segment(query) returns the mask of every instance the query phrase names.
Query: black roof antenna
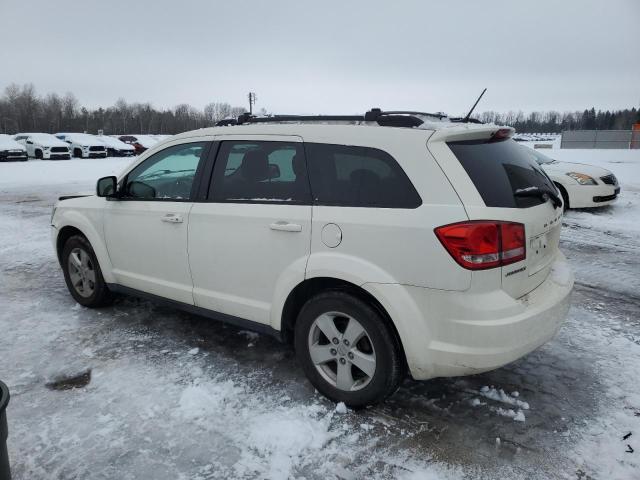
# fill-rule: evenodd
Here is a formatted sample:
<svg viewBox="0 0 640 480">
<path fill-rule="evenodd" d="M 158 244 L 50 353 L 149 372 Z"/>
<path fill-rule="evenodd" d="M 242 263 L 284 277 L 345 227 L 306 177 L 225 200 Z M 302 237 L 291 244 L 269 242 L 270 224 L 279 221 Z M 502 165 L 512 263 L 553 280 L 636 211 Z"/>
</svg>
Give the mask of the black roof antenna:
<svg viewBox="0 0 640 480">
<path fill-rule="evenodd" d="M 463 123 L 467 123 L 470 121 L 470 117 L 472 113 L 483 96 L 487 89 L 488 88 L 485 88 L 480 95 L 468 113 L 461 121 Z"/>
</svg>

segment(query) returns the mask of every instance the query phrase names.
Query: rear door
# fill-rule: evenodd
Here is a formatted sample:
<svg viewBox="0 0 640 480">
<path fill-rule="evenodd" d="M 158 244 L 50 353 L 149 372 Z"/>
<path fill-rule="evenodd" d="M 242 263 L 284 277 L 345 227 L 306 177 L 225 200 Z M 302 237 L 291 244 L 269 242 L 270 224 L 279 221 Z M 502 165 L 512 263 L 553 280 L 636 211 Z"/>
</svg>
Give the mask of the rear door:
<svg viewBox="0 0 640 480">
<path fill-rule="evenodd" d="M 470 220 L 501 220 L 521 223 L 525 225 L 526 245 L 526 260 L 502 267 L 502 288 L 516 299 L 534 289 L 546 279 L 558 248 L 562 216 L 562 206 L 554 206 L 552 199 L 541 195 L 531 196 L 520 196 L 529 189 L 548 190 L 557 195 L 556 188 L 537 163 L 514 141 L 509 138 L 496 138 L 496 129 L 467 132 L 447 137 L 447 132 L 437 132 L 429 146 L 436 159 L 441 165 L 462 200 Z"/>
<path fill-rule="evenodd" d="M 236 135 L 216 137 L 221 140 L 206 201 L 195 203 L 191 211 L 189 221 L 189 259 L 194 286 L 193 295 L 197 306 L 265 324 L 270 323 L 271 306 L 275 296 L 289 291 L 304 279 L 306 263 L 310 252 L 311 224 L 311 204 L 302 139 L 294 136 L 242 136 L 240 141 Z"/>
</svg>

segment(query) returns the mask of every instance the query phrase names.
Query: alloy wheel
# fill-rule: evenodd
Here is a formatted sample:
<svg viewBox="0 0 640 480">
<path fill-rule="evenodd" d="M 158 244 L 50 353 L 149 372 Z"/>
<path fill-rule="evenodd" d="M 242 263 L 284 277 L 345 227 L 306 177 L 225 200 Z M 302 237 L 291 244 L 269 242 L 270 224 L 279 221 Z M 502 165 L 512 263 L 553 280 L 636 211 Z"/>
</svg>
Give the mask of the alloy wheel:
<svg viewBox="0 0 640 480">
<path fill-rule="evenodd" d="M 90 256 L 83 248 L 74 248 L 70 253 L 68 257 L 68 266 L 69 276 L 72 285 L 78 294 L 85 298 L 89 297 L 94 293 L 96 285 L 96 272 Z"/>
<path fill-rule="evenodd" d="M 311 326 L 308 337 L 308 348 L 311 359 L 315 367 L 322 377 L 334 387 L 344 391 L 357 391 L 367 386 L 374 376 L 376 369 L 376 356 L 371 339 L 361 323 L 349 315 L 339 312 L 327 312 L 316 318 Z"/>
</svg>

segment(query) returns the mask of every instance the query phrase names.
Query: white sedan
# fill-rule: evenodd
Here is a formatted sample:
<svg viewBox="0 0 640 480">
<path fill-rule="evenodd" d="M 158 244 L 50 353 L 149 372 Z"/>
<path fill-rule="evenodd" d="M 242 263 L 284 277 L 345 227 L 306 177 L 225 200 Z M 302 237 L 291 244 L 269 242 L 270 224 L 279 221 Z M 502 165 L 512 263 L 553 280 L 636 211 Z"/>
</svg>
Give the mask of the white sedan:
<svg viewBox="0 0 640 480">
<path fill-rule="evenodd" d="M 565 206 L 565 210 L 569 208 L 590 208 L 608 205 L 616 201 L 621 189 L 617 179 L 611 171 L 595 166 L 585 164 L 559 161 L 548 157 L 536 150 L 526 148 L 551 179 L 561 192 Z"/>
</svg>

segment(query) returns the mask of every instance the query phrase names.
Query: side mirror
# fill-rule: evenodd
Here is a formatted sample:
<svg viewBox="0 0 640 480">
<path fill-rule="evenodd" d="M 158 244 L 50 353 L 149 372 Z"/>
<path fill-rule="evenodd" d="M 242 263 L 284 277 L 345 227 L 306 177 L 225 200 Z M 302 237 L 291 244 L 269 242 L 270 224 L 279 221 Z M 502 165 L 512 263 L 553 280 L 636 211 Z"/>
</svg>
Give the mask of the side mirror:
<svg viewBox="0 0 640 480">
<path fill-rule="evenodd" d="M 109 176 L 98 179 L 96 191 L 98 197 L 115 197 L 117 186 L 117 178 L 114 176 Z"/>
<path fill-rule="evenodd" d="M 34 144 L 33 143 L 32 141 L 28 140 L 25 142 L 30 145 Z"/>
</svg>

